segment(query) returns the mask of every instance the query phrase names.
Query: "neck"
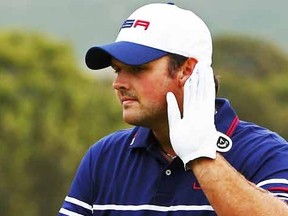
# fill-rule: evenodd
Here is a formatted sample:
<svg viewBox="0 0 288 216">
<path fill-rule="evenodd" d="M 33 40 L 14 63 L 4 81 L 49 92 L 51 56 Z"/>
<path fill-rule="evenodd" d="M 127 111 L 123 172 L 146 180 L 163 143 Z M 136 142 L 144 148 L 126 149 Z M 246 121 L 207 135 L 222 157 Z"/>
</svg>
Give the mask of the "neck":
<svg viewBox="0 0 288 216">
<path fill-rule="evenodd" d="M 169 129 L 166 125 L 166 127 L 161 127 L 161 128 L 157 130 L 158 129 L 152 129 L 153 133 L 155 137 L 159 143 L 160 147 L 164 154 L 165 154 L 169 157 L 174 157 L 176 155 L 173 149 L 170 140 L 169 133 Z"/>
</svg>

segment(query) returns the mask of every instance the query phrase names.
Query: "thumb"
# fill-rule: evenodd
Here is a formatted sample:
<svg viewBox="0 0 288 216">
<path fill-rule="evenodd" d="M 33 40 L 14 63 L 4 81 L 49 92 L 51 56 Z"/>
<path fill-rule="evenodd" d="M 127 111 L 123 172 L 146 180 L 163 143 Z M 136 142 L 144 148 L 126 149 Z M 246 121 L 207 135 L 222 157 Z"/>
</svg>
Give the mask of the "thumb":
<svg viewBox="0 0 288 216">
<path fill-rule="evenodd" d="M 169 127 L 170 127 L 177 121 L 181 119 L 181 117 L 180 110 L 179 110 L 177 101 L 174 94 L 172 92 L 168 92 L 166 96 L 167 104 L 167 109 L 168 117 Z"/>
</svg>

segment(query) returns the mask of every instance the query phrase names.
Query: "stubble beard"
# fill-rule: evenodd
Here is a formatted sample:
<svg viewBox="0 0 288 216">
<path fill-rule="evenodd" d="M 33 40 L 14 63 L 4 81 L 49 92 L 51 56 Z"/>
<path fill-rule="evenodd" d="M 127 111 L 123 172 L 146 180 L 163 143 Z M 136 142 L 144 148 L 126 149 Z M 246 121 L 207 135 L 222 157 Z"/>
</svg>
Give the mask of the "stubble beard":
<svg viewBox="0 0 288 216">
<path fill-rule="evenodd" d="M 166 122 L 167 114 L 166 107 L 161 106 L 159 105 L 155 106 L 155 104 L 152 106 L 147 107 L 149 108 L 142 107 L 139 103 L 138 105 L 140 106 L 134 107 L 130 107 L 128 108 L 122 107 L 123 111 L 123 120 L 127 123 L 134 126 L 140 126 L 144 127 L 153 128 L 157 125 L 161 124 L 161 122 Z"/>
</svg>

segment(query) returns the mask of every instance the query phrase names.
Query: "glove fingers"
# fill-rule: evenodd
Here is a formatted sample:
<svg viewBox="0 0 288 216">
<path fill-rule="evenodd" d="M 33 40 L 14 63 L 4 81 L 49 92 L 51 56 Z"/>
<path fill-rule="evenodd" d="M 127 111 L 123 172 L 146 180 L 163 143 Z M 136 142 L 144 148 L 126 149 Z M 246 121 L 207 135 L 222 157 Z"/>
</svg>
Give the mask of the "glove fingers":
<svg viewBox="0 0 288 216">
<path fill-rule="evenodd" d="M 199 100 L 203 102 L 205 101 L 207 108 L 211 108 L 211 110 L 214 110 L 215 102 L 215 85 L 213 71 L 211 67 L 204 65 L 203 64 L 200 68 L 199 79 L 199 83 L 198 92 L 197 96 Z"/>
<path fill-rule="evenodd" d="M 215 99 L 216 95 L 215 90 L 215 83 L 214 78 L 213 71 L 211 67 L 207 68 L 205 83 L 206 82 L 205 98 L 206 97 L 210 107 L 214 110 L 213 111 L 214 113 L 215 105 Z"/>
<path fill-rule="evenodd" d="M 172 125 L 180 119 L 181 119 L 181 116 L 177 101 L 174 94 L 172 92 L 168 92 L 166 96 L 167 103 L 167 107 L 168 119 L 169 127 L 170 129 Z"/>
<path fill-rule="evenodd" d="M 189 113 L 191 112 L 191 107 L 195 101 L 197 95 L 199 78 L 199 72 L 196 64 L 195 70 L 194 68 L 192 75 L 186 80 L 184 87 L 184 92 L 183 111 L 183 116 L 185 116 Z"/>
<path fill-rule="evenodd" d="M 207 73 L 209 73 L 209 67 L 205 65 L 200 65 L 199 63 L 199 80 L 198 95 L 199 100 L 203 101 L 203 100 L 207 99 L 207 94 L 210 89 L 208 88 L 210 87 L 208 81 L 208 76 L 211 75 Z"/>
</svg>

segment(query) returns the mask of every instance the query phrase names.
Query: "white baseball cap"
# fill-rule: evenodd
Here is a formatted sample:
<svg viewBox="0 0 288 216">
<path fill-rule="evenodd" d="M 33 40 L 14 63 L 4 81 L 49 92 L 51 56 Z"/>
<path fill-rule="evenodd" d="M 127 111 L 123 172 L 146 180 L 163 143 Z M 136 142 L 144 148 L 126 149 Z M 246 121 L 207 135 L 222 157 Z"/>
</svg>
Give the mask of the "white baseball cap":
<svg viewBox="0 0 288 216">
<path fill-rule="evenodd" d="M 115 42 L 101 46 L 96 46 L 89 49 L 86 54 L 85 60 L 88 67 L 95 70 L 104 68 L 110 66 L 112 58 L 116 59 L 127 65 L 141 65 L 157 59 L 169 53 L 177 54 L 182 56 L 195 58 L 200 64 L 200 62 L 210 66 L 212 62 L 212 41 L 209 29 L 201 19 L 191 11 L 182 9 L 173 4 L 153 3 L 142 7 L 133 12 L 123 24 L 120 29 L 118 36 Z"/>
</svg>

